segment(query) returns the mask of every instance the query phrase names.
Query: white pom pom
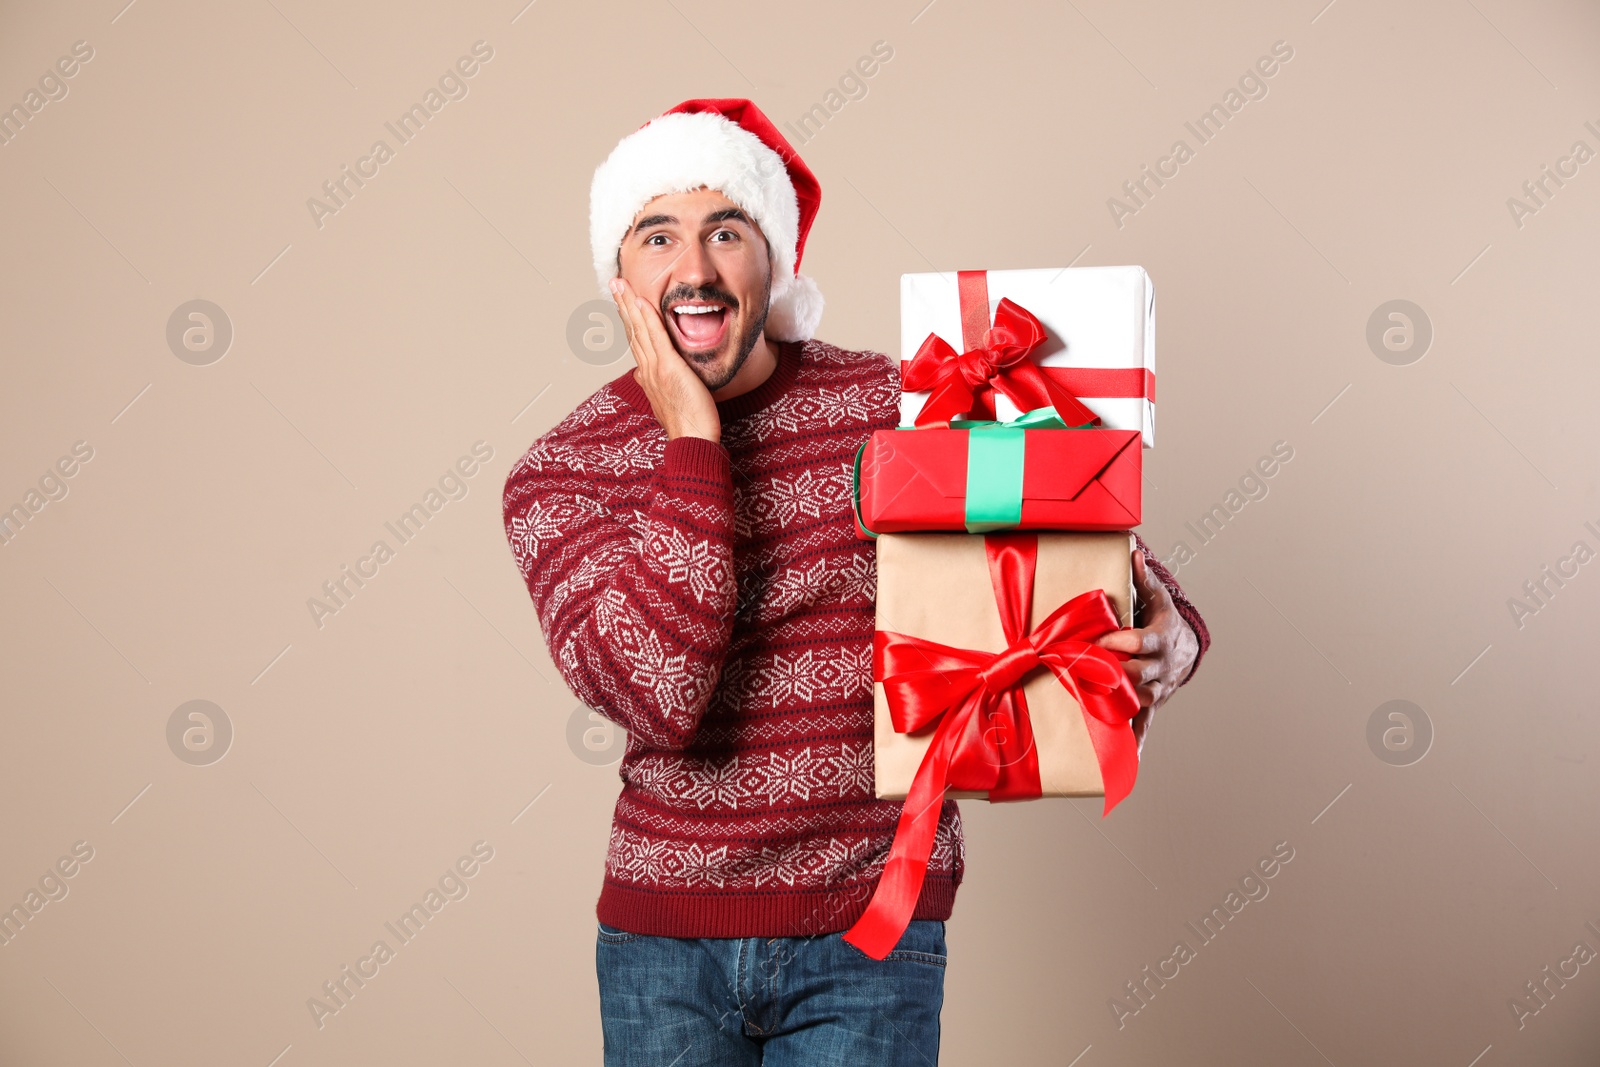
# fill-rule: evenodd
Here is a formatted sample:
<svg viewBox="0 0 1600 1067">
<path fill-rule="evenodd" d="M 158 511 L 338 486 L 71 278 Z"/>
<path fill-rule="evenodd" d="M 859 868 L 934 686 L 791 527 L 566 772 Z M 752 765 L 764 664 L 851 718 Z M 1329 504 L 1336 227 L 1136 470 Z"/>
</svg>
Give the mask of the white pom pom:
<svg viewBox="0 0 1600 1067">
<path fill-rule="evenodd" d="M 770 303 L 764 332 L 770 341 L 805 341 L 813 337 L 823 313 L 824 299 L 813 279 L 801 272 L 795 275 L 790 283 L 780 290 L 775 290 Z"/>
</svg>

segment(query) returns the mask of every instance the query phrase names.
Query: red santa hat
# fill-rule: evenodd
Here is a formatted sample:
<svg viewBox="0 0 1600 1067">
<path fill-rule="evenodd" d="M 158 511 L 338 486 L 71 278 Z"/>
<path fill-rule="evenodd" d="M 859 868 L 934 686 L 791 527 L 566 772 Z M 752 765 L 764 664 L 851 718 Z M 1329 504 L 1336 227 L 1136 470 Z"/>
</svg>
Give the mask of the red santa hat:
<svg viewBox="0 0 1600 1067">
<path fill-rule="evenodd" d="M 707 187 L 718 191 L 744 210 L 760 228 L 769 246 L 773 280 L 765 334 L 775 341 L 811 339 L 823 311 L 823 297 L 812 279 L 798 272 L 805 242 L 820 201 L 820 184 L 786 139 L 751 101 L 744 99 L 699 99 L 684 101 L 622 139 L 595 172 L 591 187 L 590 225 L 593 262 L 602 293 L 610 297 L 608 282 L 616 276 L 619 246 L 638 213 L 655 196 Z"/>
</svg>

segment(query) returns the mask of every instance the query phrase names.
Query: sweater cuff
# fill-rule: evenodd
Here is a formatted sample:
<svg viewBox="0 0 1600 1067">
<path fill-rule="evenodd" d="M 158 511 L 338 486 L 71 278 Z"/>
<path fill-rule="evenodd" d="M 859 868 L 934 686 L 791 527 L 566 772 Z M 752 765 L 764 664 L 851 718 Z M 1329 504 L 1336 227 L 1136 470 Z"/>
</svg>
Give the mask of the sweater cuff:
<svg viewBox="0 0 1600 1067">
<path fill-rule="evenodd" d="M 1170 572 L 1135 531 L 1136 547 L 1144 555 L 1147 567 L 1166 588 L 1172 600 L 1174 608 L 1196 636 L 1198 646 L 1195 659 L 1178 686 L 1182 686 L 1192 679 L 1209 646 L 1209 632 L 1198 610 L 1187 597 Z"/>
<path fill-rule="evenodd" d="M 731 466 L 729 454 L 720 442 L 693 436 L 681 436 L 667 441 L 663 461 L 663 472 L 723 482 L 731 479 Z"/>
<path fill-rule="evenodd" d="M 1210 641 L 1208 629 L 1192 604 L 1186 601 L 1182 603 L 1175 603 L 1175 608 L 1184 619 L 1196 636 L 1198 646 L 1195 658 L 1182 680 L 1178 683 L 1179 687 L 1188 683 L 1194 676 L 1208 649 Z"/>
</svg>

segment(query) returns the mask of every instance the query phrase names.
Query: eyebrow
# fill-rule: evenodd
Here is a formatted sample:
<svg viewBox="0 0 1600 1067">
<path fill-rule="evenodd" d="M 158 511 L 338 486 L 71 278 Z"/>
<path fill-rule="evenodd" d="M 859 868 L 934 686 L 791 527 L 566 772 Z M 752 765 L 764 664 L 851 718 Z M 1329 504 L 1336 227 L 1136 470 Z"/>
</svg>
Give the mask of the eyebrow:
<svg viewBox="0 0 1600 1067">
<path fill-rule="evenodd" d="M 737 207 L 729 207 L 713 212 L 704 218 L 702 225 L 709 225 L 729 220 L 737 220 L 749 225 L 753 225 L 744 211 Z M 680 221 L 676 216 L 663 214 L 656 214 L 641 219 L 633 228 L 632 233 L 636 235 L 644 230 L 660 225 L 675 224 Z"/>
</svg>

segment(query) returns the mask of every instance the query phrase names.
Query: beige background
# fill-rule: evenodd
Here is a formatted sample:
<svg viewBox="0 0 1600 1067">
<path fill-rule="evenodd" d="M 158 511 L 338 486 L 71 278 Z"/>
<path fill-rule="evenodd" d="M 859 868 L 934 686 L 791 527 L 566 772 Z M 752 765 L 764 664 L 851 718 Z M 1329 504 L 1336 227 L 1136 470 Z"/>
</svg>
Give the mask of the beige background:
<svg viewBox="0 0 1600 1067">
<path fill-rule="evenodd" d="M 822 337 L 893 352 L 901 271 L 1142 263 L 1158 289 L 1160 423 L 1142 532 L 1163 554 L 1279 440 L 1295 455 L 1179 574 L 1216 641 L 1196 680 L 1157 717 L 1137 791 L 1102 825 L 1092 799 L 966 810 L 970 871 L 951 924 L 944 1063 L 1579 1065 L 1600 1051 L 1600 962 L 1587 965 L 1520 1029 L 1507 1001 L 1600 927 L 1594 655 L 1600 564 L 1587 564 L 1519 627 L 1506 602 L 1580 540 L 1600 549 L 1593 325 L 1600 163 L 1589 162 L 1519 227 L 1506 202 L 1600 124 L 1600 12 L 1580 2 L 1112 4 L 828 3 L 769 13 L 722 2 L 377 4 L 111 2 L 7 5 L 0 17 L 0 102 L 10 104 L 83 39 L 95 55 L 0 153 L 5 255 L 0 262 L 0 506 L 18 502 L 78 440 L 95 454 L 0 553 L 3 618 L 0 901 L 9 907 L 80 840 L 95 854 L 0 954 L 0 1059 L 5 1065 L 579 1063 L 599 1060 L 592 915 L 617 779 L 567 740 L 575 702 L 553 671 L 499 525 L 503 474 L 535 436 L 630 362 L 568 347 L 567 321 L 594 293 L 585 219 L 590 172 L 620 136 L 689 95 L 751 95 L 778 122 L 798 120 L 880 39 L 894 56 L 801 150 L 827 192 L 805 263 L 830 299 Z M 480 840 L 495 851 L 454 900 L 319 1031 L 305 1004 Z M 319 229 L 305 204 L 481 38 L 495 50 L 467 87 Z M 1295 53 L 1231 122 L 1119 229 L 1106 204 L 1281 39 Z M 1109 1004 L 1280 841 L 1295 850 L 1269 887 L 1120 1029 Z M 480 440 L 494 456 L 336 615 L 314 624 L 306 604 Z M 165 733 L 175 708 L 197 698 L 220 705 L 235 733 L 224 759 L 201 767 L 179 760 Z M 197 367 L 168 348 L 167 319 L 195 297 L 219 304 L 235 330 L 223 359 Z M 1420 361 L 1392 366 L 1367 346 L 1368 317 L 1394 298 L 1420 305 L 1435 335 Z M 1424 760 L 1395 767 L 1368 747 L 1368 718 L 1395 698 L 1419 705 L 1435 736 Z"/>
</svg>

